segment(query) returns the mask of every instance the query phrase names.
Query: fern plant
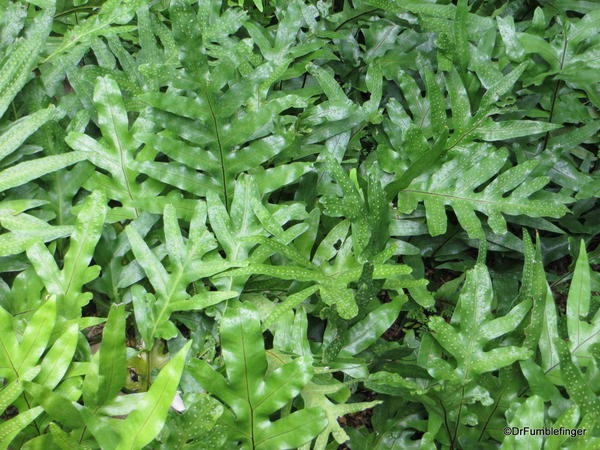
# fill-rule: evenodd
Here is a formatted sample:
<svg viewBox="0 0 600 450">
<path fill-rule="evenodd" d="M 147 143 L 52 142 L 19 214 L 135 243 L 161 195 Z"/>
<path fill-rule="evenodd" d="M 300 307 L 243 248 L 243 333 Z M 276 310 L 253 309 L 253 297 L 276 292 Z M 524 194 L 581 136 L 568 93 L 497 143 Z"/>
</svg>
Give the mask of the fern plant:
<svg viewBox="0 0 600 450">
<path fill-rule="evenodd" d="M 153 197 L 161 192 L 163 186 L 147 181 L 140 185 L 136 183 L 136 177 L 140 174 L 134 167 L 137 146 L 129 128 L 127 115 L 117 83 L 109 77 L 97 79 L 94 94 L 94 101 L 98 116 L 98 125 L 102 132 L 104 140 L 99 142 L 82 133 L 74 131 L 68 135 L 66 141 L 72 147 L 87 153 L 87 157 L 91 162 L 109 173 L 110 177 L 97 171 L 86 182 L 86 186 L 90 189 L 101 189 L 109 194 L 111 199 L 118 201 L 123 207 L 122 214 L 126 217 L 136 217 L 139 212 L 136 207 L 135 201 L 147 197 Z"/>
<path fill-rule="evenodd" d="M 39 237 L 46 241 L 68 235 L 66 228 L 54 228 L 30 215 L 20 213 L 45 203 L 44 201 L 29 199 L 20 199 L 11 194 L 10 190 L 35 180 L 47 174 L 76 163 L 86 158 L 84 154 L 76 152 L 41 157 L 15 163 L 24 155 L 17 152 L 24 142 L 42 126 L 49 121 L 57 119 L 62 113 L 53 104 L 12 121 L 3 121 L 0 137 L 0 157 L 4 161 L 3 169 L 0 173 L 0 190 L 4 191 L 3 227 L 11 231 L 1 236 L 3 243 L 0 252 L 4 256 L 21 253 L 28 245 Z M 1 67 L 2 75 L 0 79 L 0 117 L 8 118 L 6 112 L 18 93 L 29 81 L 31 70 L 37 67 L 37 59 L 50 31 L 54 7 L 50 6 L 42 11 L 28 28 L 26 37 L 14 39 L 19 29 L 12 30 L 13 40 L 12 45 L 5 50 Z M 23 223 L 29 225 L 23 230 Z"/>
<path fill-rule="evenodd" d="M 257 263 L 252 263 L 245 267 L 229 270 L 218 277 L 256 274 L 269 276 L 286 280 L 315 283 L 319 291 L 324 305 L 333 306 L 341 318 L 350 319 L 358 315 L 358 306 L 355 299 L 353 290 L 348 287 L 349 283 L 359 281 L 362 271 L 362 266 L 356 262 L 351 253 L 352 239 L 346 239 L 349 225 L 343 221 L 329 233 L 320 244 L 314 256 L 313 261 L 308 260 L 297 250 L 290 246 L 285 246 L 275 240 L 261 239 L 263 246 L 279 252 L 295 265 L 282 265 L 282 266 Z M 415 280 L 400 279 L 404 275 L 408 275 L 411 271 L 410 267 L 400 264 L 389 264 L 379 263 L 378 259 L 386 260 L 389 252 L 382 252 L 373 267 L 372 278 L 389 280 L 392 287 L 399 290 L 403 287 L 424 284 Z M 340 240 L 344 240 L 344 245 L 337 251 L 334 246 Z M 332 262 L 328 261 L 335 257 Z"/>
<path fill-rule="evenodd" d="M 117 1 L 0 0 L 0 448 L 53 449 L 289 448 L 418 448 L 593 449 L 599 447 L 600 292 L 597 197 L 599 192 L 597 63 L 599 10 L 594 2 L 391 0 Z M 568 433 L 505 435 L 519 427 L 572 430 Z"/>
<path fill-rule="evenodd" d="M 270 421 L 270 416 L 283 407 L 296 396 L 312 377 L 312 368 L 308 359 L 298 358 L 274 370 L 267 374 L 267 360 L 261 334 L 260 320 L 255 309 L 243 303 L 239 303 L 229 307 L 221 325 L 222 355 L 227 373 L 228 381 L 203 360 L 195 360 L 192 369 L 192 374 L 204 388 L 222 400 L 232 410 L 222 416 L 223 422 L 230 431 L 230 439 L 240 442 L 242 447 L 255 448 L 296 448 L 308 442 L 326 426 L 327 420 L 319 408 L 304 408 L 283 417 L 275 421 Z"/>
<path fill-rule="evenodd" d="M 177 334 L 177 329 L 169 319 L 170 315 L 175 311 L 202 309 L 236 296 L 236 291 L 210 291 L 195 283 L 195 289 L 203 291 L 190 296 L 186 291 L 189 285 L 202 278 L 206 278 L 229 268 L 230 264 L 220 259 L 203 260 L 204 256 L 215 247 L 214 239 L 205 227 L 206 215 L 206 204 L 199 202 L 191 222 L 187 244 L 185 243 L 178 224 L 174 207 L 167 205 L 164 213 L 165 229 L 165 242 L 171 271 L 167 271 L 133 226 L 128 227 L 126 231 L 136 260 L 146 274 L 155 291 L 154 295 L 149 293 L 140 285 L 132 286 L 131 291 L 138 329 L 147 349 L 151 348 L 156 338 L 170 339 Z"/>
<path fill-rule="evenodd" d="M 98 275 L 100 270 L 99 266 L 88 267 L 103 227 L 107 211 L 103 195 L 99 192 L 94 192 L 88 198 L 78 214 L 76 223 L 70 237 L 69 248 L 64 256 L 62 270 L 59 269 L 50 251 L 38 240 L 30 245 L 27 249 L 27 255 L 38 275 L 43 281 L 48 293 L 56 296 L 60 305 L 60 315 L 67 319 L 78 319 L 81 315 L 81 308 L 91 300 L 92 293 L 82 293 L 83 285 L 95 279 Z"/>
</svg>

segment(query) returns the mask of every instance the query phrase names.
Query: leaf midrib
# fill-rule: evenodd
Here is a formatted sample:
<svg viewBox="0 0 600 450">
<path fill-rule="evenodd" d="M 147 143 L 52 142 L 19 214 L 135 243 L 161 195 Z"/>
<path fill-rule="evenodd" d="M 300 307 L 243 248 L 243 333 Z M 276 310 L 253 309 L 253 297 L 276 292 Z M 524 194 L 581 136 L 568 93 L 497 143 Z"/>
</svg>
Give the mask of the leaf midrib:
<svg viewBox="0 0 600 450">
<path fill-rule="evenodd" d="M 110 116 L 111 122 L 116 140 L 117 145 L 117 149 L 119 153 L 120 167 L 124 180 L 126 189 L 129 197 L 132 202 L 134 200 L 131 189 L 125 166 L 125 158 L 123 146 L 119 132 L 117 130 L 116 123 L 112 106 L 110 102 L 106 105 Z M 139 216 L 139 212 L 136 207 L 134 210 L 136 217 Z"/>
<path fill-rule="evenodd" d="M 404 189 L 399 192 L 403 192 L 419 194 L 432 196 L 441 197 L 470 202 L 488 204 L 498 206 L 510 206 L 523 207 L 527 205 L 525 205 L 518 203 L 503 202 L 487 200 L 469 197 L 463 197 L 455 195 L 435 192 L 418 190 L 410 189 Z"/>
<path fill-rule="evenodd" d="M 152 329 L 151 336 L 155 337 L 154 336 L 163 316 L 167 310 L 171 303 L 173 295 L 179 284 L 182 278 L 186 268 L 191 258 L 191 255 L 195 252 L 188 250 L 186 256 L 182 265 L 178 267 L 174 278 L 172 283 L 170 283 L 170 287 L 165 298 L 165 301 L 155 321 Z M 172 277 L 169 277 L 169 281 L 171 281 Z"/>
<path fill-rule="evenodd" d="M 226 174 L 225 167 L 224 152 L 218 128 L 218 124 L 216 115 L 209 95 L 211 94 L 207 93 L 206 97 L 212 119 L 219 152 L 223 190 L 226 211 L 229 212 L 229 202 L 228 195 Z"/>
<path fill-rule="evenodd" d="M 246 399 L 250 413 L 249 415 L 250 421 L 250 437 L 251 441 L 252 449 L 256 449 L 255 442 L 254 417 L 254 409 L 250 395 L 250 388 L 248 364 L 246 350 L 245 336 L 244 321 L 240 322 L 241 330 L 240 337 L 240 341 L 242 349 L 242 353 L 244 364 L 244 380 L 246 395 Z"/>
</svg>

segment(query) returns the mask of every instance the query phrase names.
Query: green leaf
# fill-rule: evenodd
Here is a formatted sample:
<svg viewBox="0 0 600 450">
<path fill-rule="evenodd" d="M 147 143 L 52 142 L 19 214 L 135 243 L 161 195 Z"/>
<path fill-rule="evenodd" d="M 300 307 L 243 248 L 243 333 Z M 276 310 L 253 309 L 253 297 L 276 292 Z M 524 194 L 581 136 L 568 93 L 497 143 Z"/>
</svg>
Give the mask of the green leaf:
<svg viewBox="0 0 600 450">
<path fill-rule="evenodd" d="M 203 449 L 217 448 L 225 444 L 226 440 L 226 431 L 223 426 L 219 421 L 224 411 L 224 407 L 215 399 L 206 394 L 198 394 L 193 399 L 189 407 L 181 414 L 171 415 L 169 418 L 168 440 L 166 445 L 176 448 L 185 448 L 185 446 L 196 445 Z"/>
<path fill-rule="evenodd" d="M 281 448 L 297 448 L 307 443 L 314 434 L 316 430 L 321 430 L 323 423 L 322 412 L 317 408 L 306 408 L 295 412 L 273 423 L 265 432 L 257 433 L 255 445 L 255 449 L 273 450 Z"/>
<path fill-rule="evenodd" d="M 39 367 L 34 367 L 26 372 L 23 376 L 12 381 L 3 387 L 0 391 L 0 413 L 4 413 L 6 409 L 18 399 L 24 390 L 23 381 L 31 381 L 40 371 Z"/>
<path fill-rule="evenodd" d="M 79 331 L 79 326 L 75 323 L 71 323 L 54 343 L 42 360 L 40 374 L 35 378 L 35 382 L 51 389 L 55 388 L 66 373 L 70 363 L 75 353 L 76 349 Z"/>
<path fill-rule="evenodd" d="M 429 103 L 430 119 L 434 135 L 437 135 L 442 132 L 446 124 L 445 102 L 438 84 L 433 73 L 429 68 L 424 68 L 427 97 Z"/>
<path fill-rule="evenodd" d="M 312 367 L 308 359 L 300 358 L 292 361 L 267 374 L 267 362 L 262 335 L 262 328 L 256 308 L 247 303 L 231 303 L 228 307 L 221 324 L 221 339 L 222 353 L 227 375 L 227 380 L 203 361 L 194 360 L 191 373 L 204 388 L 227 404 L 237 419 L 231 424 L 237 437 L 246 444 L 266 449 L 298 447 L 308 442 L 326 426 L 326 420 L 322 412 L 317 409 L 303 409 L 273 422 L 269 417 L 299 394 L 301 389 L 312 378 Z"/>
<path fill-rule="evenodd" d="M 477 127 L 475 135 L 485 141 L 492 141 L 503 140 L 544 133 L 561 128 L 561 125 L 546 122 L 517 120 L 509 120 L 500 122 L 490 121 Z"/>
<path fill-rule="evenodd" d="M 488 109 L 504 94 L 509 91 L 521 76 L 526 69 L 529 63 L 528 60 L 515 67 L 510 73 L 494 82 L 486 92 L 481 99 L 479 110 L 484 111 Z"/>
<path fill-rule="evenodd" d="M 171 205 L 165 205 L 163 217 L 164 217 L 165 239 L 168 253 L 173 264 L 182 266 L 185 255 L 185 246 L 177 220 L 175 208 Z"/>
<path fill-rule="evenodd" d="M 0 425 L 0 446 L 7 449 L 13 439 L 17 436 L 19 432 L 25 428 L 43 412 L 43 408 L 39 406 L 27 410 L 8 420 Z"/>
<path fill-rule="evenodd" d="M 80 416 L 78 408 L 72 401 L 59 393 L 55 392 L 48 388 L 32 382 L 24 382 L 25 388 L 44 409 L 50 416 L 70 427 L 77 428 L 83 426 L 83 421 Z"/>
<path fill-rule="evenodd" d="M 567 210 L 560 198 L 554 199 L 551 195 L 543 200 L 531 197 L 550 181 L 544 177 L 528 178 L 537 164 L 534 160 L 526 161 L 496 175 L 504 165 L 509 153 L 503 149 L 490 153 L 490 148 L 482 144 L 475 147 L 473 153 L 461 155 L 446 163 L 428 178 L 422 177 L 412 182 L 409 187 L 400 191 L 398 198 L 398 209 L 405 213 L 412 212 L 419 201 L 424 201 L 429 231 L 432 236 L 445 233 L 447 222 L 445 205 L 452 206 L 461 225 L 472 238 L 480 238 L 482 234 L 481 225 L 474 211 L 478 211 L 488 216 L 488 223 L 495 233 L 502 234 L 506 231 L 506 224 L 502 214 L 516 215 L 523 214 L 532 217 L 559 217 L 565 214 Z M 482 191 L 475 190 L 484 183 L 487 183 Z"/>
<path fill-rule="evenodd" d="M 69 249 L 64 258 L 63 268 L 61 275 L 65 306 L 65 311 L 61 312 L 69 318 L 78 317 L 80 309 L 83 305 L 81 299 L 82 286 L 97 277 L 97 266 L 88 267 L 94 253 L 95 248 L 100 238 L 107 213 L 106 199 L 102 193 L 95 191 L 89 196 L 78 214 L 74 231 L 71 236 Z"/>
<path fill-rule="evenodd" d="M 34 366 L 46 348 L 56 321 L 57 309 L 56 298 L 51 297 L 34 313 L 25 330 L 19 346 L 18 356 L 15 357 L 15 368 L 17 373 L 21 373 Z"/>
<path fill-rule="evenodd" d="M 43 49 L 45 41 L 50 31 L 54 12 L 54 8 L 50 8 L 36 17 L 29 31 L 29 36 L 25 39 L 21 40 L 12 47 L 10 52 L 4 60 L 0 70 L 0 117 L 4 114 L 10 104 L 15 96 L 23 87 L 29 79 L 31 71 L 37 62 L 38 56 Z"/>
<path fill-rule="evenodd" d="M 591 288 L 590 279 L 590 272 L 587 253 L 584 241 L 580 241 L 579 256 L 578 256 L 568 294 L 566 309 L 567 328 L 569 337 L 570 347 L 574 355 L 584 357 L 589 357 L 589 352 L 590 346 L 597 342 L 600 342 L 600 313 L 596 313 L 589 323 L 587 319 L 590 313 Z"/>
<path fill-rule="evenodd" d="M 0 304 L 0 448 L 223 449 L 233 448 L 323 450 L 346 446 L 353 449 L 600 448 L 598 390 L 600 348 L 597 201 L 600 190 L 600 167 L 597 153 L 600 101 L 598 88 L 600 8 L 593 1 L 507 2 L 455 0 L 272 1 L 0 0 Z M 583 436 L 503 436 L 506 426 L 586 429 Z"/>
<path fill-rule="evenodd" d="M 20 163 L 4 170 L 0 172 L 0 191 L 4 191 L 24 184 L 50 173 L 86 159 L 86 155 L 82 152 L 70 152 L 64 154 L 40 158 Z"/>
<path fill-rule="evenodd" d="M 193 341 L 189 341 L 161 370 L 150 389 L 138 403 L 134 412 L 129 415 L 120 426 L 121 442 L 116 449 L 139 449 L 150 443 L 158 434 L 164 425 L 169 408 L 172 402 L 183 371 L 185 360 Z"/>
<path fill-rule="evenodd" d="M 55 113 L 55 107 L 52 105 L 47 108 L 38 111 L 22 118 L 12 123 L 10 127 L 5 132 L 0 135 L 0 159 L 5 158 L 19 148 L 27 138 L 41 127 L 45 123 L 51 119 Z"/>
<path fill-rule="evenodd" d="M 514 413 L 514 418 L 509 422 L 509 426 L 520 428 L 524 427 L 537 428 L 544 428 L 544 405 L 543 400 L 539 397 L 534 395 L 526 399 L 518 408 Z M 540 448 L 543 441 L 543 436 L 529 435 L 518 436 L 516 435 L 507 437 L 503 440 L 501 448 L 504 449 L 518 449 L 516 448 L 531 449 Z"/>
<path fill-rule="evenodd" d="M 103 329 L 102 344 L 100 349 L 99 366 L 99 372 L 100 381 L 96 398 L 99 405 L 103 405 L 115 397 L 124 385 L 127 375 L 126 349 L 125 338 L 125 313 L 123 305 L 119 306 L 113 305 L 110 309 L 107 322 Z"/>
<path fill-rule="evenodd" d="M 301 291 L 288 296 L 281 304 L 277 305 L 275 309 L 271 312 L 263 324 L 263 328 L 266 329 L 270 328 L 287 312 L 300 305 L 305 299 L 309 297 L 318 290 L 318 285 L 314 285 Z"/>
<path fill-rule="evenodd" d="M 600 416 L 600 400 L 595 394 L 587 381 L 577 366 L 573 362 L 571 354 L 567 345 L 563 340 L 557 339 L 556 345 L 558 349 L 558 353 L 560 360 L 560 367 L 565 387 L 569 396 L 579 407 L 582 415 L 588 414 L 597 421 Z"/>
<path fill-rule="evenodd" d="M 323 385 L 314 383 L 310 383 L 302 390 L 302 396 L 307 407 L 314 408 L 321 411 L 324 411 L 327 418 L 327 426 L 321 432 L 315 441 L 314 448 L 321 450 L 325 449 L 330 434 L 332 434 L 336 442 L 340 444 L 348 440 L 348 436 L 338 422 L 338 418 L 348 414 L 356 413 L 375 406 L 381 403 L 381 401 L 346 403 L 333 403 L 326 395 L 332 396 L 343 390 L 343 385 L 337 381 L 330 382 Z"/>
<path fill-rule="evenodd" d="M 401 300 L 398 296 L 392 302 L 381 305 L 371 312 L 363 319 L 351 327 L 346 334 L 344 340 L 344 345 L 340 351 L 340 355 L 347 354 L 354 355 L 369 348 L 394 322 L 399 315 L 402 304 Z"/>
<path fill-rule="evenodd" d="M 154 253 L 150 249 L 139 234 L 137 230 L 132 226 L 127 226 L 126 232 L 133 252 L 138 262 L 142 267 L 148 276 L 150 282 L 158 294 L 167 297 L 167 292 L 168 274 Z"/>
<path fill-rule="evenodd" d="M 485 266 L 478 264 L 467 273 L 467 278 L 452 318 L 451 324 L 446 323 L 442 317 L 437 316 L 430 318 L 429 325 L 433 336 L 444 349 L 456 359 L 455 373 L 467 381 L 479 374 L 496 370 L 511 364 L 516 361 L 530 358 L 531 350 L 522 347 L 512 346 L 498 346 L 484 350 L 488 342 L 501 336 L 515 329 L 523 319 L 531 306 L 531 302 L 517 304 L 506 316 L 495 319 L 491 319 L 492 288 L 489 274 Z"/>
<path fill-rule="evenodd" d="M 76 131 L 69 132 L 65 140 L 68 145 L 86 155 L 90 162 L 110 173 L 112 178 L 108 179 L 103 175 L 97 173 L 86 183 L 97 189 L 102 184 L 106 193 L 127 207 L 135 200 L 144 196 L 152 196 L 158 194 L 159 189 L 146 183 L 136 183 L 136 178 L 139 174 L 135 160 L 135 152 L 139 144 L 134 139 L 129 127 L 129 122 L 121 91 L 117 83 L 109 76 L 97 78 L 94 86 L 93 103 L 97 116 L 97 122 L 103 137 L 98 141 L 86 135 Z M 137 217 L 138 211 L 134 209 L 133 213 Z"/>
<path fill-rule="evenodd" d="M 203 277 L 208 277 L 236 265 L 221 260 L 203 261 L 204 255 L 215 247 L 214 237 L 206 230 L 205 221 L 206 205 L 202 202 L 197 202 L 194 216 L 190 225 L 190 237 L 185 244 L 180 233 L 174 210 L 167 205 L 165 209 L 164 220 L 165 225 L 164 232 L 171 263 L 169 272 L 163 265 L 153 250 L 150 249 L 133 224 L 129 226 L 125 230 L 137 262 L 146 274 L 156 293 L 156 298 L 137 286 L 133 287 L 134 311 L 139 324 L 138 328 L 143 335 L 146 346 L 151 346 L 155 337 L 172 338 L 177 332 L 173 324 L 169 322 L 170 314 L 175 311 L 184 311 L 206 308 L 239 294 L 234 291 L 201 292 L 193 296 L 187 292 L 188 285 Z"/>
<path fill-rule="evenodd" d="M 390 198 L 394 198 L 398 192 L 408 187 L 414 179 L 418 177 L 422 174 L 440 159 L 446 149 L 446 144 L 447 134 L 443 132 L 432 148 L 424 151 L 406 170 L 399 179 L 395 180 L 386 187 L 386 192 Z M 410 134 L 411 128 L 407 132 L 407 139 Z M 410 146 L 410 142 L 406 143 Z"/>
<path fill-rule="evenodd" d="M 64 431 L 57 425 L 54 423 L 50 423 L 49 427 L 50 433 L 52 437 L 53 442 L 60 448 L 64 450 L 66 449 L 73 448 L 79 445 L 76 439 L 75 439 Z"/>
<path fill-rule="evenodd" d="M 13 319 L 11 315 L 6 310 L 0 306 L 0 357 L 1 367 L 8 369 L 8 374 L 2 373 L 3 377 L 12 379 L 20 377 L 17 369 L 17 363 L 16 359 L 19 358 L 20 353 L 19 346 L 14 330 Z"/>
<path fill-rule="evenodd" d="M 534 248 L 528 233 L 524 230 L 523 237 L 525 263 L 523 269 L 522 285 L 519 294 L 519 300 L 524 301 L 531 299 L 532 304 L 529 325 L 524 329 L 525 339 L 522 345 L 533 350 L 536 348 L 542 332 L 542 328 L 545 303 L 548 289 L 543 265 L 540 240 L 538 235 L 536 248 Z"/>
<path fill-rule="evenodd" d="M 469 9 L 468 0 L 459 0 L 456 7 L 454 22 L 454 42 L 456 46 L 455 50 L 456 58 L 456 63 L 461 71 L 465 71 L 469 62 L 469 46 L 467 28 L 467 22 Z"/>
</svg>

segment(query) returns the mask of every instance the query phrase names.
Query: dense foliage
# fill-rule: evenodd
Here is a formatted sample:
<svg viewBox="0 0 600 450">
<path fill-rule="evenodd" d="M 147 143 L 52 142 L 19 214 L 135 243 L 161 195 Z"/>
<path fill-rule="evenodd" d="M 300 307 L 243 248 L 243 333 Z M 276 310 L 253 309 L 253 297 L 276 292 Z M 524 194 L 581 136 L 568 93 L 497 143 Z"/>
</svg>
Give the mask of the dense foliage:
<svg viewBox="0 0 600 450">
<path fill-rule="evenodd" d="M 0 0 L 0 449 L 338 449 L 599 449 L 600 441 L 600 274 L 600 169 L 598 149 L 600 122 L 600 5 L 585 0 L 228 0 Z M 504 435 L 506 427 L 585 429 L 584 435 Z"/>
</svg>

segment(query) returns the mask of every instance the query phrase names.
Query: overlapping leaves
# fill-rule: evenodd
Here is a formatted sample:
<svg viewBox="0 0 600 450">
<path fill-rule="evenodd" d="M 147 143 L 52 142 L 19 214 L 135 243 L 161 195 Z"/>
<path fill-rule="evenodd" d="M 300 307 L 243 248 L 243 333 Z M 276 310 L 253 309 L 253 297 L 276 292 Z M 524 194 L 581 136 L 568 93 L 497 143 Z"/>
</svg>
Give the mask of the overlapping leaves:
<svg viewBox="0 0 600 450">
<path fill-rule="evenodd" d="M 205 361 L 196 360 L 192 370 L 193 375 L 205 389 L 223 401 L 232 411 L 222 418 L 231 430 L 230 439 L 241 442 L 241 446 L 260 449 L 287 448 L 297 448 L 310 441 L 325 427 L 327 420 L 320 408 L 306 408 L 292 413 L 275 421 L 270 421 L 270 416 L 283 407 L 296 396 L 312 377 L 312 367 L 306 358 L 298 358 L 282 366 L 267 374 L 267 360 L 261 333 L 261 327 L 257 311 L 251 306 L 241 303 L 230 305 L 221 325 L 222 353 L 227 375 L 227 379 L 213 369 Z"/>
<path fill-rule="evenodd" d="M 599 10 L 593 2 L 407 1 L 357 0 L 346 1 L 108 1 L 0 0 L 0 337 L 0 448 L 332 448 L 345 443 L 351 448 L 599 448 L 600 416 L 597 379 L 600 350 L 597 195 L 600 191 L 597 68 Z M 585 436 L 503 436 L 504 426 L 585 428 Z"/>
</svg>

